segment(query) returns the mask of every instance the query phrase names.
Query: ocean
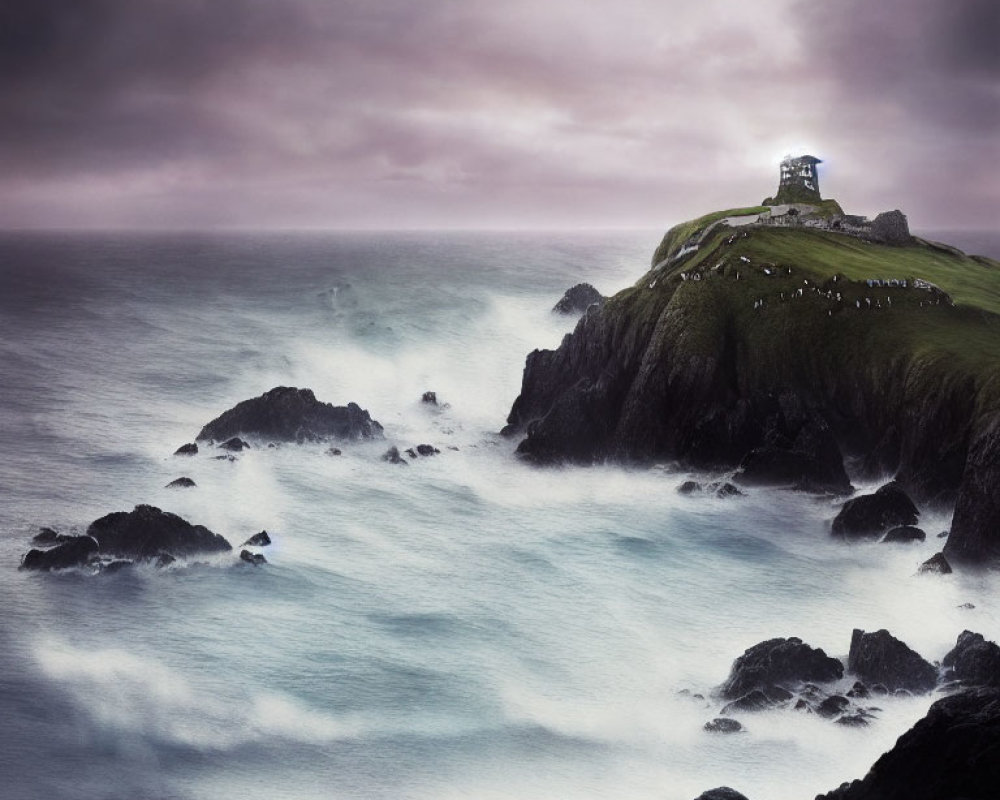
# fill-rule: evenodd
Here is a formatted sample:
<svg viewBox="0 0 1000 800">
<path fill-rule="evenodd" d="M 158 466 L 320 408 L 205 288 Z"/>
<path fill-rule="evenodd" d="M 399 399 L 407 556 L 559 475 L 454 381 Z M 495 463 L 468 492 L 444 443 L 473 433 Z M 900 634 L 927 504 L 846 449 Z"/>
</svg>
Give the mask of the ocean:
<svg viewBox="0 0 1000 800">
<path fill-rule="evenodd" d="M 576 322 L 549 310 L 568 286 L 588 280 L 606 295 L 632 284 L 645 271 L 662 231 L 551 233 L 4 233 L 0 237 L 0 795 L 6 800 L 482 799 L 607 798 L 689 800 L 708 788 L 729 784 L 754 800 L 804 800 L 858 776 L 927 710 L 934 696 L 880 699 L 881 714 L 869 728 L 855 729 L 785 710 L 745 716 L 746 734 L 713 736 L 702 729 L 722 703 L 694 698 L 724 681 L 734 658 L 762 639 L 791 635 L 845 658 L 853 628 L 888 629 L 930 660 L 940 659 L 966 627 L 1000 640 L 1000 579 L 993 575 L 916 576 L 917 565 L 938 550 L 947 514 L 924 514 L 928 542 L 903 547 L 833 542 L 827 529 L 837 507 L 830 500 L 761 488 L 729 500 L 680 496 L 675 488 L 691 475 L 671 465 L 536 468 L 520 463 L 499 431 L 519 388 L 526 353 L 556 346 Z M 17 567 L 39 525 L 80 533 L 95 518 L 142 503 L 159 506 L 239 543 L 265 528 L 273 539 L 262 568 L 240 563 L 236 554 L 101 575 L 28 573 Z M 171 455 L 213 418 L 239 401 L 281 385 L 311 388 L 324 402 L 357 402 L 385 427 L 386 441 L 343 445 L 339 458 L 320 445 L 257 447 L 230 461 Z M 380 459 L 388 446 L 440 448 L 404 467 Z M 1000 257 L 997 235 L 967 234 L 979 252 Z M 440 398 L 437 409 L 419 401 L 428 389 Z M 165 488 L 183 474 L 196 488 Z"/>
</svg>

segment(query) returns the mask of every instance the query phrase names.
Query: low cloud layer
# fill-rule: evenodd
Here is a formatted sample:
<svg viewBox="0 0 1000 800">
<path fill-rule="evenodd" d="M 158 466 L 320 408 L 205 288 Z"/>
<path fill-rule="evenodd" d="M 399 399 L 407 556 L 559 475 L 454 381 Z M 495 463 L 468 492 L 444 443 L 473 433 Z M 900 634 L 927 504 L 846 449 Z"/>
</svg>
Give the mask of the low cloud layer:
<svg viewBox="0 0 1000 800">
<path fill-rule="evenodd" d="M 624 0 L 483 2 L 479 0 L 287 0 L 279 4 L 262 0 L 9 0 L 0 14 L 0 225 L 114 227 L 658 227 L 721 205 L 751 203 L 773 192 L 780 155 L 805 148 L 822 158 L 821 188 L 861 214 L 901 206 L 917 226 L 992 226 L 1000 199 L 996 172 L 1000 118 L 1000 7 L 990 0 L 849 0 L 836 4 L 781 0 L 746 3 L 718 0 L 689 4 Z"/>
</svg>

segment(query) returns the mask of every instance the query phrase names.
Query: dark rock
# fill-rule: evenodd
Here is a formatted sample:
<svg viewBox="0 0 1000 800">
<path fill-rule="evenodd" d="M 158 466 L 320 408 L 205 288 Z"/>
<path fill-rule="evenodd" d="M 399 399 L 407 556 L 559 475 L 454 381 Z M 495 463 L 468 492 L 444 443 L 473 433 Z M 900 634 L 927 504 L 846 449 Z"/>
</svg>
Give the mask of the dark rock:
<svg viewBox="0 0 1000 800">
<path fill-rule="evenodd" d="M 565 314 L 580 314 L 586 311 L 592 304 L 602 305 L 606 300 L 590 283 L 580 283 L 570 288 L 553 308 L 554 312 Z"/>
<path fill-rule="evenodd" d="M 705 792 L 698 796 L 695 800 L 749 800 L 746 796 L 728 787 L 719 787 Z"/>
<path fill-rule="evenodd" d="M 36 535 L 31 540 L 33 544 L 49 546 L 65 541 L 74 537 L 68 537 L 59 533 L 53 529 L 48 527 L 41 527 Z"/>
<path fill-rule="evenodd" d="M 863 682 L 857 681 L 853 685 L 852 689 L 847 692 L 847 697 L 854 698 L 867 698 L 870 696 L 870 692 Z"/>
<path fill-rule="evenodd" d="M 196 455 L 199 451 L 197 443 L 188 443 L 179 447 L 174 453 L 174 455 L 180 455 L 191 456 Z"/>
<path fill-rule="evenodd" d="M 240 452 L 245 449 L 249 449 L 250 447 L 249 443 L 237 437 L 232 437 L 218 446 L 223 449 L 235 452 Z"/>
<path fill-rule="evenodd" d="M 743 496 L 744 494 L 740 489 L 730 482 L 722 482 L 710 484 L 709 488 L 714 490 L 716 497 L 723 498 L 739 496 Z"/>
<path fill-rule="evenodd" d="M 891 691 L 902 689 L 917 693 L 929 692 L 936 686 L 938 677 L 936 669 L 918 654 L 884 629 L 870 634 L 856 628 L 852 635 L 847 670 L 865 681 L 882 683 Z"/>
<path fill-rule="evenodd" d="M 890 693 L 888 687 L 881 683 L 875 683 L 871 688 L 871 694 L 879 696 L 886 696 Z"/>
<path fill-rule="evenodd" d="M 976 565 L 1000 563 L 1000 492 L 996 491 L 1000 483 L 1000 413 L 994 412 L 980 423 L 969 448 L 961 486 L 956 500 L 951 529 L 943 551 L 951 563 Z"/>
<path fill-rule="evenodd" d="M 416 459 L 418 456 L 417 452 L 412 448 L 408 448 L 405 452 L 407 456 L 408 456 L 412 459 Z"/>
<path fill-rule="evenodd" d="M 382 426 L 354 402 L 344 407 L 318 401 L 311 390 L 291 387 L 277 387 L 259 397 L 241 402 L 205 426 L 197 436 L 197 440 L 224 440 L 241 435 L 276 441 L 291 442 L 318 441 L 329 439 L 354 440 L 382 437 Z"/>
<path fill-rule="evenodd" d="M 864 779 L 854 781 L 820 797 L 816 800 L 995 800 L 1000 793 L 1000 690 L 993 688 L 979 688 L 946 697 L 934 703 L 925 717 L 899 739 L 891 750 L 878 759 Z"/>
<path fill-rule="evenodd" d="M 334 447 L 330 447 L 326 452 L 327 455 L 334 456 L 338 456 L 342 455 L 342 451 L 338 448 Z"/>
<path fill-rule="evenodd" d="M 402 457 L 397 447 L 392 445 L 382 456 L 382 460 L 389 463 L 406 465 L 408 463 Z"/>
<path fill-rule="evenodd" d="M 95 521 L 88 527 L 87 534 L 95 539 L 103 555 L 132 559 L 154 559 L 164 552 L 178 558 L 190 555 L 230 551 L 231 547 L 224 538 L 199 525 L 193 525 L 176 515 L 148 505 L 137 505 L 132 512 L 114 512 Z"/>
<path fill-rule="evenodd" d="M 839 717 L 835 723 L 851 727 L 867 727 L 870 723 L 867 717 L 861 713 L 856 713 L 852 714 L 845 714 Z"/>
<path fill-rule="evenodd" d="M 240 552 L 240 560 L 244 562 L 259 566 L 267 563 L 266 558 L 261 554 L 254 554 L 245 549 Z"/>
<path fill-rule="evenodd" d="M 736 712 L 750 712 L 761 711 L 779 707 L 785 704 L 793 697 L 792 693 L 777 685 L 753 690 L 725 705 L 721 710 L 722 715 L 726 715 Z"/>
<path fill-rule="evenodd" d="M 850 701 L 845 697 L 841 695 L 832 695 L 821 702 L 815 709 L 817 714 L 826 718 L 832 718 L 841 714 L 850 706 Z"/>
<path fill-rule="evenodd" d="M 130 560 L 119 559 L 106 562 L 100 564 L 100 572 L 103 574 L 112 574 L 134 566 L 134 562 Z"/>
<path fill-rule="evenodd" d="M 421 456 L 429 456 L 439 454 L 440 450 L 429 444 L 419 444 L 416 448 L 417 453 Z"/>
<path fill-rule="evenodd" d="M 843 455 L 829 427 L 818 417 L 803 424 L 794 439 L 778 434 L 772 434 L 764 444 L 751 450 L 742 460 L 736 480 L 744 485 L 774 485 L 787 486 L 804 491 L 842 495 L 853 491 L 843 463 Z"/>
<path fill-rule="evenodd" d="M 910 244 L 913 240 L 908 228 L 907 218 L 899 209 L 880 213 L 875 217 L 871 224 L 870 233 L 871 238 L 882 243 L 892 245 L 903 245 Z"/>
<path fill-rule="evenodd" d="M 98 543 L 91 535 L 71 537 L 51 549 L 44 550 L 32 549 L 23 558 L 21 564 L 22 569 L 46 571 L 84 566 L 92 559 L 97 556 L 99 549 Z"/>
<path fill-rule="evenodd" d="M 950 680 L 956 680 L 968 687 L 985 686 L 1000 687 L 1000 647 L 995 643 L 987 640 L 980 634 L 966 630 L 959 635 L 956 645 L 943 659 L 942 665 L 949 669 L 946 677 Z"/>
<path fill-rule="evenodd" d="M 760 689 L 776 684 L 798 684 L 809 681 L 826 682 L 837 680 L 843 676 L 843 666 L 839 660 L 828 656 L 823 650 L 809 646 L 796 637 L 767 640 L 751 647 L 734 661 L 729 678 L 721 688 L 721 696 L 727 699 L 739 697 L 754 689 Z"/>
<path fill-rule="evenodd" d="M 688 495 L 703 491 L 703 485 L 693 480 L 689 480 L 682 483 L 677 490 L 679 494 Z"/>
<path fill-rule="evenodd" d="M 939 533 L 936 538 L 947 538 L 950 532 L 946 530 Z"/>
<path fill-rule="evenodd" d="M 220 460 L 227 461 L 231 463 L 236 461 L 236 456 L 229 454 L 231 455 L 223 455 L 215 456 L 213 460 Z"/>
<path fill-rule="evenodd" d="M 165 488 L 186 488 L 195 487 L 196 485 L 195 481 L 188 477 L 180 477 L 167 484 Z"/>
<path fill-rule="evenodd" d="M 970 602 L 960 604 L 957 608 L 959 609 L 966 610 L 972 610 L 976 608 L 974 604 Z"/>
<path fill-rule="evenodd" d="M 802 711 L 808 713 L 814 713 L 814 707 L 806 700 L 801 698 L 795 703 L 794 710 L 798 711 Z"/>
<path fill-rule="evenodd" d="M 918 521 L 919 512 L 909 497 L 897 483 L 893 482 L 883 486 L 873 494 L 860 496 L 847 501 L 832 522 L 833 534 L 850 538 L 881 535 L 887 528 L 913 525 Z"/>
<path fill-rule="evenodd" d="M 882 543 L 908 543 L 926 540 L 926 533 L 920 528 L 910 525 L 905 526 L 900 526 L 890 529 L 881 540 Z"/>
<path fill-rule="evenodd" d="M 703 726 L 705 731 L 716 733 L 735 733 L 744 731 L 743 725 L 735 719 L 724 717 L 720 717 L 714 719 Z"/>
<path fill-rule="evenodd" d="M 436 392 L 432 391 L 427 391 L 423 393 L 421 398 L 421 402 L 427 404 L 434 406 L 438 406 L 438 402 Z"/>
<path fill-rule="evenodd" d="M 952 567 L 943 553 L 938 553 L 933 556 L 922 563 L 917 571 L 920 573 L 949 574 L 953 572 Z"/>
<path fill-rule="evenodd" d="M 266 530 L 262 530 L 262 531 L 254 535 L 244 542 L 241 547 L 251 546 L 260 547 L 271 545 L 272 541 Z"/>
</svg>

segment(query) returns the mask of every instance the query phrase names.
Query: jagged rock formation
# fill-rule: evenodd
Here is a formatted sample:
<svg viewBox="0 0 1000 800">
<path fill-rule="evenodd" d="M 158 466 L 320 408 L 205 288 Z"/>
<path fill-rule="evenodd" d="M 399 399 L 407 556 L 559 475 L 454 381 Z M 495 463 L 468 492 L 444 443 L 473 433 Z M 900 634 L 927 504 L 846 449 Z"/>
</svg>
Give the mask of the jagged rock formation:
<svg viewBox="0 0 1000 800">
<path fill-rule="evenodd" d="M 570 288 L 555 305 L 552 311 L 563 314 L 583 314 L 592 304 L 602 305 L 606 299 L 595 287 L 588 283 L 581 283 Z"/>
<path fill-rule="evenodd" d="M 329 439 L 352 440 L 382 437 L 382 426 L 354 402 L 344 406 L 334 406 L 317 400 L 312 390 L 289 387 L 276 387 L 259 397 L 241 402 L 206 425 L 196 437 L 198 441 L 207 440 L 223 441 L 242 436 L 280 442 L 323 441 Z"/>
<path fill-rule="evenodd" d="M 956 645 L 942 660 L 942 664 L 948 671 L 945 678 L 958 681 L 969 687 L 983 686 L 1000 687 L 1000 648 L 996 643 L 988 641 L 980 634 L 966 630 L 959 635 Z"/>
<path fill-rule="evenodd" d="M 795 685 L 807 682 L 827 682 L 840 679 L 843 675 L 843 666 L 839 660 L 830 657 L 821 649 L 811 647 L 797 637 L 769 639 L 751 647 L 735 660 L 729 677 L 720 689 L 720 695 L 727 699 L 738 698 L 754 690 L 766 690 L 769 686 L 790 684 Z"/>
<path fill-rule="evenodd" d="M 901 689 L 912 692 L 921 693 L 930 691 L 936 686 L 938 678 L 937 670 L 917 653 L 884 629 L 870 634 L 856 628 L 853 632 L 848 660 L 848 670 L 866 682 L 882 684 L 891 690 Z"/>
<path fill-rule="evenodd" d="M 32 549 L 23 557 L 21 567 L 25 569 L 48 570 L 92 566 L 108 571 L 113 571 L 137 561 L 150 561 L 159 566 L 165 566 L 180 557 L 231 551 L 231 545 L 222 537 L 199 525 L 193 525 L 176 515 L 148 505 L 137 505 L 132 512 L 114 512 L 96 520 L 88 528 L 85 536 L 61 537 L 57 546 L 46 550 Z"/>
<path fill-rule="evenodd" d="M 818 796 L 815 800 L 995 800 L 1000 792 L 1000 707 L 1000 688 L 976 688 L 934 702 L 925 717 L 899 739 L 893 748 L 877 760 L 865 778 L 843 785 L 837 790 Z"/>
<path fill-rule="evenodd" d="M 127 559 L 153 559 L 161 553 L 167 553 L 174 557 L 185 557 L 199 554 L 228 551 L 232 549 L 229 543 L 221 536 L 200 525 L 193 525 L 179 516 L 148 505 L 137 505 L 132 512 L 113 512 L 91 523 L 86 534 L 96 539 L 102 554 Z"/>
</svg>

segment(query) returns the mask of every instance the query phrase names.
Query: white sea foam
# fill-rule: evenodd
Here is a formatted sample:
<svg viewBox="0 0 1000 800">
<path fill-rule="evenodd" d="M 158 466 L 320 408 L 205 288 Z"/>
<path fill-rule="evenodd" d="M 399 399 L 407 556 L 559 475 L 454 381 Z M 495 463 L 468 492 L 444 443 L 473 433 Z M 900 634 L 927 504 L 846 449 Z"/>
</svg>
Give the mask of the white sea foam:
<svg viewBox="0 0 1000 800">
<path fill-rule="evenodd" d="M 45 722 L 53 694 L 68 699 L 87 723 L 59 758 L 84 764 L 133 741 L 158 783 L 150 795 L 202 798 L 607 798 L 688 800 L 711 786 L 731 784 L 754 799 L 808 797 L 860 775 L 921 714 L 933 697 L 878 701 L 883 710 L 871 727 L 858 731 L 790 711 L 744 716 L 745 735 L 712 737 L 701 728 L 722 706 L 709 696 L 744 649 L 766 638 L 794 635 L 845 658 L 853 628 L 887 628 L 932 661 L 941 658 L 964 627 L 1000 640 L 997 576 L 919 576 L 916 567 L 941 547 L 945 516 L 925 514 L 926 543 L 903 546 L 837 543 L 827 532 L 836 505 L 800 495 L 755 489 L 738 498 L 682 497 L 675 488 L 686 476 L 664 468 L 531 468 L 513 457 L 515 443 L 498 437 L 530 349 L 556 346 L 575 323 L 548 311 L 566 287 L 584 279 L 606 292 L 641 275 L 650 242 L 598 244 L 566 240 L 388 239 L 274 247 L 283 272 L 244 244 L 168 262 L 150 276 L 130 268 L 111 273 L 82 318 L 63 312 L 58 334 L 31 320 L 18 356 L 43 372 L 4 377 L 35 405 L 33 417 L 1 408 L 7 445 L 4 561 L 9 571 L 0 588 L 14 647 L 0 648 L 2 674 L 41 679 L 39 724 L 54 742 L 63 720 Z M 88 577 L 13 572 L 34 525 L 53 524 L 66 530 L 141 502 L 153 503 L 226 536 L 235 546 L 265 527 L 273 538 L 263 569 L 240 564 L 235 553 L 214 560 L 209 570 L 193 564 Z M 206 447 L 193 459 L 170 455 L 219 412 L 277 385 L 309 386 L 324 402 L 358 402 L 386 426 L 386 441 L 344 444 L 342 456 L 328 456 L 323 445 L 256 447 L 230 464 Z M 390 443 L 405 448 L 425 441 L 443 452 L 398 466 L 380 460 Z M 115 786 L 98 776 L 74 797 L 111 797 Z M 163 488 L 182 473 L 197 481 L 193 490 Z M 447 408 L 419 403 L 425 390 L 434 390 Z M 683 689 L 710 697 L 701 702 L 677 695 Z M 196 750 L 204 758 L 178 759 L 177 750 Z M 137 263 L 157 262 L 154 247 Z"/>
</svg>

